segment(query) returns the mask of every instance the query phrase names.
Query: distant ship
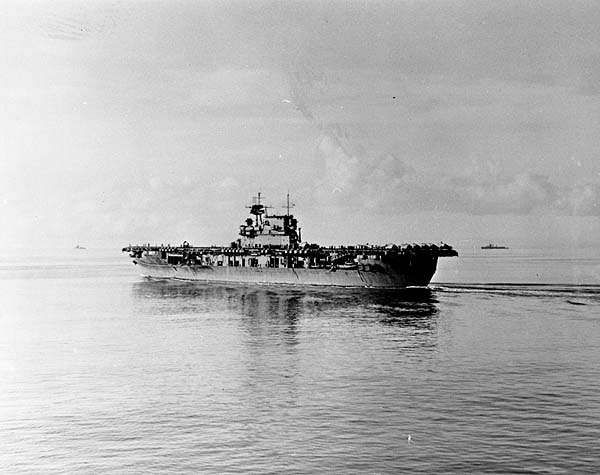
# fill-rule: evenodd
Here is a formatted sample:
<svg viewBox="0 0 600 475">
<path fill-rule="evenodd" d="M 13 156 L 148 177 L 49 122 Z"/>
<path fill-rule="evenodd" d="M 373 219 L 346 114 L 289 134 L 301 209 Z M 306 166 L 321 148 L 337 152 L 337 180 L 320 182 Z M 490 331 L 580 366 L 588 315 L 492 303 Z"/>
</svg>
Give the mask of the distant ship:
<svg viewBox="0 0 600 475">
<path fill-rule="evenodd" d="M 506 246 L 502 246 L 490 243 L 491 244 L 489 244 L 480 248 L 486 250 L 497 249 L 510 249 Z"/>
<path fill-rule="evenodd" d="M 79 249 L 81 250 L 86 249 L 85 247 L 81 246 L 79 244 L 75 246 L 75 249 Z"/>
<path fill-rule="evenodd" d="M 238 239 L 227 246 L 192 246 L 186 240 L 179 246 L 163 245 L 129 245 L 121 250 L 133 257 L 133 263 L 141 269 L 143 276 L 151 278 L 185 280 L 207 282 L 227 282 L 244 283 L 383 288 L 402 288 L 410 286 L 427 286 L 435 273 L 439 257 L 458 256 L 457 252 L 448 244 L 404 244 L 337 246 L 323 246 L 302 242 L 297 220 L 290 212 L 289 195 L 286 214 L 269 214 L 259 192 L 252 205 L 248 206 L 250 215 L 240 227 Z"/>
</svg>

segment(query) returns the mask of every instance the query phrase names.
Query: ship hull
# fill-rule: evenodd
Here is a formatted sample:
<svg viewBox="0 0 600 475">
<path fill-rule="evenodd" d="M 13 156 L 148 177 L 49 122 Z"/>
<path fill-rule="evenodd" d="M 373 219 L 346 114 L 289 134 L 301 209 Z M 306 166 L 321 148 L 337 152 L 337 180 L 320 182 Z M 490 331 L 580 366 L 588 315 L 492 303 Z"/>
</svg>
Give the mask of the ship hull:
<svg viewBox="0 0 600 475">
<path fill-rule="evenodd" d="M 384 265 L 379 262 L 364 266 L 360 269 L 320 268 L 287 268 L 220 266 L 188 265 L 173 265 L 155 256 L 145 256 L 132 261 L 137 265 L 143 276 L 152 278 L 169 279 L 204 282 L 217 282 L 259 284 L 274 284 L 320 286 L 355 287 L 380 288 L 403 288 L 411 286 L 427 286 L 435 273 L 438 257 L 434 256 L 401 266 Z"/>
</svg>

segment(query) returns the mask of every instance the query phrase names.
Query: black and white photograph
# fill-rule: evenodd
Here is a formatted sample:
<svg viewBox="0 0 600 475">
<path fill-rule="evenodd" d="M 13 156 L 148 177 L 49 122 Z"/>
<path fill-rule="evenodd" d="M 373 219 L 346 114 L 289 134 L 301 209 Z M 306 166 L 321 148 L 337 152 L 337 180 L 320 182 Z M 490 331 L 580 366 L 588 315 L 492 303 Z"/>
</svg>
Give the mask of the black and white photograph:
<svg viewBox="0 0 600 475">
<path fill-rule="evenodd" d="M 600 1 L 589 0 L 5 0 L 0 7 L 0 473 L 10 475 L 131 474 L 567 474 L 600 472 L 600 405 Z"/>
</svg>

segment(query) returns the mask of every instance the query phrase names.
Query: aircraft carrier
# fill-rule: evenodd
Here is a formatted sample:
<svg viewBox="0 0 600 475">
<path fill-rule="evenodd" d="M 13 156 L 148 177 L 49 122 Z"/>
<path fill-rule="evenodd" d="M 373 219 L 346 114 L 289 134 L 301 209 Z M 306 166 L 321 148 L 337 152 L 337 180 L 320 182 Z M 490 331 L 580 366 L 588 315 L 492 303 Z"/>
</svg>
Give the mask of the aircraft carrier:
<svg viewBox="0 0 600 475">
<path fill-rule="evenodd" d="M 449 245 L 425 243 L 415 244 L 356 245 L 323 246 L 302 242 L 297 219 L 290 213 L 289 194 L 285 214 L 269 213 L 269 207 L 262 204 L 260 192 L 249 209 L 249 216 L 239 228 L 239 238 L 225 246 L 194 246 L 185 241 L 180 245 L 130 245 L 121 249 L 129 254 L 144 277 L 159 279 L 174 279 L 207 282 L 245 283 L 382 288 L 402 288 L 414 286 L 427 286 L 435 273 L 439 257 L 458 256 L 457 252 Z"/>
</svg>

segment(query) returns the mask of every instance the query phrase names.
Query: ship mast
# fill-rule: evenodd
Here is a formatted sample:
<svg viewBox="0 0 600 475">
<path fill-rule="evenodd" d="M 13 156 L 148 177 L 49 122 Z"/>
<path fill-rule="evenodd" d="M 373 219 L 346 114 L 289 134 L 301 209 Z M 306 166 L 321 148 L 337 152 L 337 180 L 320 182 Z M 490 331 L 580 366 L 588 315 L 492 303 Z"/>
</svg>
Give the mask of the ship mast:
<svg viewBox="0 0 600 475">
<path fill-rule="evenodd" d="M 287 215 L 290 216 L 290 208 L 292 208 L 296 205 L 294 203 L 290 203 L 290 196 L 288 191 L 286 198 L 287 197 L 286 205 Z"/>
</svg>

